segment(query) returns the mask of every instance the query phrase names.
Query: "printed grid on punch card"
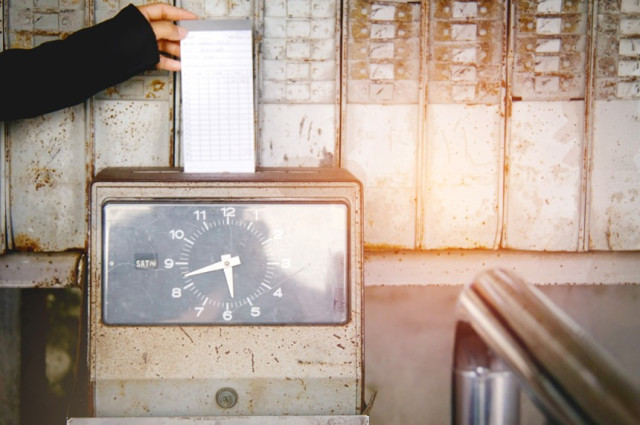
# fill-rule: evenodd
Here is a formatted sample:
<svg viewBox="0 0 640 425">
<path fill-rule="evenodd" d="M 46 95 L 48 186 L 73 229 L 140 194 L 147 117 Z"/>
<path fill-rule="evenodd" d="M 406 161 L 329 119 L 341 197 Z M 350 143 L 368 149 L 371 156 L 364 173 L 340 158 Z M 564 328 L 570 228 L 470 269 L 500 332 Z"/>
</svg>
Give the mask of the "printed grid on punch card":
<svg viewBox="0 0 640 425">
<path fill-rule="evenodd" d="M 253 91 L 252 46 L 250 31 L 191 31 L 181 45 L 182 69 L 182 93 L 184 164 L 186 172 L 255 172 L 254 120 Z"/>
</svg>

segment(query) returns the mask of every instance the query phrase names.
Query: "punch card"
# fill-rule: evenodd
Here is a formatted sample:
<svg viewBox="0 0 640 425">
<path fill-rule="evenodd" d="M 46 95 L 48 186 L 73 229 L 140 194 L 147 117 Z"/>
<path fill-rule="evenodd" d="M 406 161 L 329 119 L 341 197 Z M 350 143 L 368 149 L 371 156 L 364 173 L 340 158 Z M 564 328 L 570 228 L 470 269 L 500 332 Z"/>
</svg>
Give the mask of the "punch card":
<svg viewBox="0 0 640 425">
<path fill-rule="evenodd" d="M 198 21 L 184 21 L 179 24 L 189 30 L 187 37 L 181 41 L 181 63 L 182 119 L 184 172 L 255 172 L 255 142 L 252 29 L 250 20 L 202 20 Z"/>
</svg>

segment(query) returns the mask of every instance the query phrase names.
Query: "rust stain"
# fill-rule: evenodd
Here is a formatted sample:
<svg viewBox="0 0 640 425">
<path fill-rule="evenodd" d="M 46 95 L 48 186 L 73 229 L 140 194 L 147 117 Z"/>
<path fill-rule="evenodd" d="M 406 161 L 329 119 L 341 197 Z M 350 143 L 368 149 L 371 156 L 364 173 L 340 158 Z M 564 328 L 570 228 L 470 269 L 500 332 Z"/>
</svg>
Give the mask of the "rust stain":
<svg viewBox="0 0 640 425">
<path fill-rule="evenodd" d="M 117 86 L 112 86 L 114 87 L 107 88 L 104 92 L 105 95 L 111 97 L 119 96 L 120 94 Z"/>
<path fill-rule="evenodd" d="M 34 177 L 35 187 L 36 190 L 46 187 L 53 187 L 57 179 L 60 178 L 60 173 L 54 169 L 44 167 L 32 169 L 32 173 Z"/>
<path fill-rule="evenodd" d="M 353 80 L 368 79 L 369 74 L 368 67 L 368 63 L 363 61 L 355 61 L 350 63 L 349 72 L 349 78 Z"/>
<path fill-rule="evenodd" d="M 16 250 L 26 252 L 35 252 L 42 251 L 41 245 L 40 241 L 28 235 L 24 234 L 18 234 L 14 236 L 14 245 Z"/>
<path fill-rule="evenodd" d="M 369 26 L 366 22 L 357 20 L 351 23 L 351 37 L 354 39 L 365 39 L 369 38 L 370 34 L 370 30 Z"/>
<path fill-rule="evenodd" d="M 333 153 L 326 151 L 328 150 L 324 147 L 323 147 L 319 164 L 317 165 L 320 167 L 333 167 L 335 164 L 335 159 Z"/>
<path fill-rule="evenodd" d="M 352 3 L 349 14 L 351 19 L 367 19 L 371 12 L 371 5 L 369 1 L 357 0 Z"/>
<path fill-rule="evenodd" d="M 386 252 L 391 251 L 399 252 L 407 249 L 407 247 L 402 246 L 398 245 L 381 243 L 377 244 L 371 243 L 365 243 L 364 246 L 365 251 L 371 251 L 375 252 L 382 251 Z"/>
<path fill-rule="evenodd" d="M 401 4 L 401 3 L 396 6 L 395 20 L 401 22 L 410 22 L 414 19 L 412 11 L 412 4 Z"/>
<path fill-rule="evenodd" d="M 145 96 L 147 98 L 156 98 L 158 97 L 158 93 L 161 93 L 164 89 L 167 83 L 159 79 L 155 79 L 151 81 L 150 86 L 150 91 L 147 92 Z"/>
<path fill-rule="evenodd" d="M 10 47 L 13 48 L 33 48 L 33 35 L 29 32 L 16 31 L 14 34 L 14 38 L 13 42 Z"/>
</svg>

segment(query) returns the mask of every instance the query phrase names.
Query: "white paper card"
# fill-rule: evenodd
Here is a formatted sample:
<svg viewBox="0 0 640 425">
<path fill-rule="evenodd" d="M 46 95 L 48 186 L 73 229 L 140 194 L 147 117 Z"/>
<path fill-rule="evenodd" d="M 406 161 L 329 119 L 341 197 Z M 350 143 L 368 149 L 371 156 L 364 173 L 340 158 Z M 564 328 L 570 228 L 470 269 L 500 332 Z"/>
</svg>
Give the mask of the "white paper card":
<svg viewBox="0 0 640 425">
<path fill-rule="evenodd" d="M 253 71 L 253 50 L 251 22 L 247 20 L 219 20 L 215 21 L 184 21 L 179 24 L 189 30 L 187 37 L 181 41 L 181 68 L 183 155 L 185 172 L 255 172 L 255 145 Z"/>
</svg>

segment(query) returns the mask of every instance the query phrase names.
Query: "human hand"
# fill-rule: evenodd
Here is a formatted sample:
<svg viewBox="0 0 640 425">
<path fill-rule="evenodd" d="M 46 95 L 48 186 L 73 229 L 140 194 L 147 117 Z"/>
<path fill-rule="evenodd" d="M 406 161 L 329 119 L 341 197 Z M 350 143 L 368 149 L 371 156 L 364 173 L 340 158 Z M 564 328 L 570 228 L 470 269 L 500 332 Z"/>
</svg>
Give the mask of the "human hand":
<svg viewBox="0 0 640 425">
<path fill-rule="evenodd" d="M 182 20 L 190 20 L 197 19 L 196 15 L 186 10 L 162 3 L 142 5 L 137 8 L 149 22 L 157 39 L 159 51 L 175 57 L 180 57 L 180 40 L 184 39 L 187 34 L 187 30 L 174 24 L 173 21 Z M 168 57 L 161 54 L 158 64 L 155 66 L 159 69 L 163 69 L 171 71 L 179 71 L 181 67 L 179 61 Z"/>
</svg>

